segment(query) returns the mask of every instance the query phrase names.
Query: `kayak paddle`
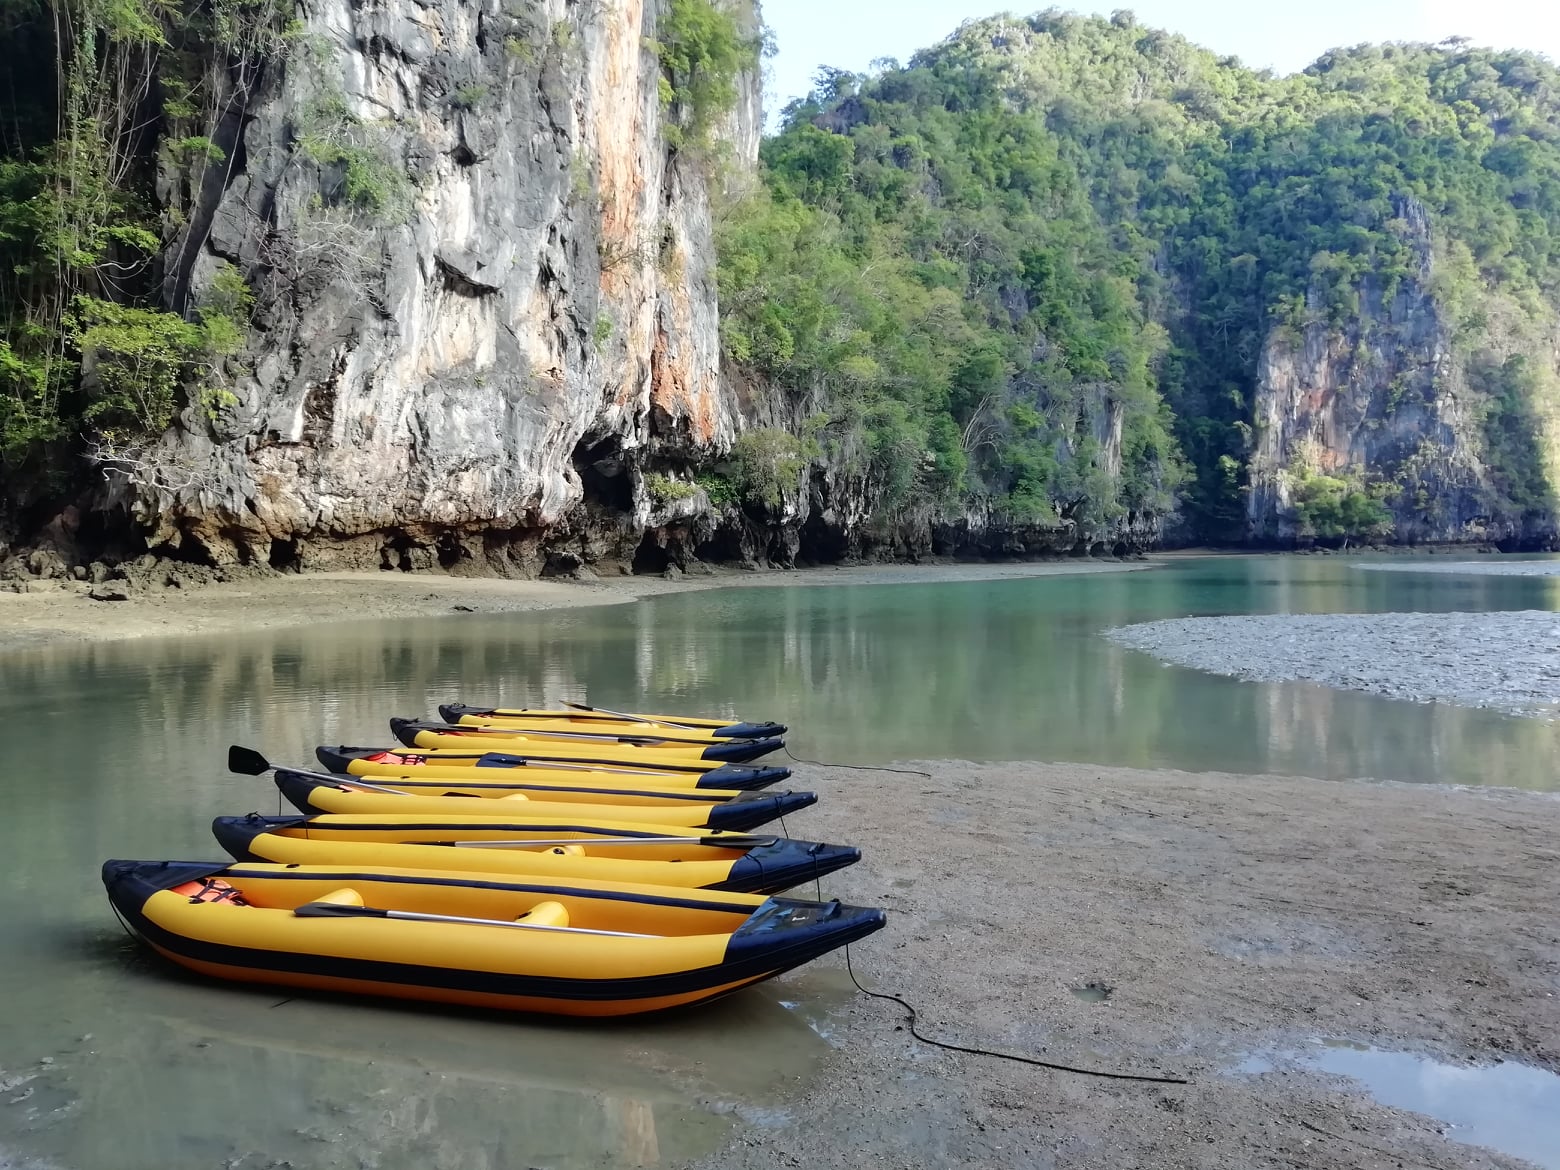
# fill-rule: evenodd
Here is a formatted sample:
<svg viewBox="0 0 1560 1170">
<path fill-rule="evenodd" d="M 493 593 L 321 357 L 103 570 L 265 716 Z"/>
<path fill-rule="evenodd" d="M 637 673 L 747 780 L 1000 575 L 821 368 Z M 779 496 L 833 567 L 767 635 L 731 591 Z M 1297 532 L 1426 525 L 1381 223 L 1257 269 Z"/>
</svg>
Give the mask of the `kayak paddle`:
<svg viewBox="0 0 1560 1170">
<path fill-rule="evenodd" d="M 338 917 L 377 918 L 442 922 L 470 925 L 477 925 L 624 938 L 662 938 L 658 935 L 535 924 L 523 922 L 382 909 L 325 902 L 313 902 L 296 907 L 292 913 L 298 917 Z"/>
</svg>

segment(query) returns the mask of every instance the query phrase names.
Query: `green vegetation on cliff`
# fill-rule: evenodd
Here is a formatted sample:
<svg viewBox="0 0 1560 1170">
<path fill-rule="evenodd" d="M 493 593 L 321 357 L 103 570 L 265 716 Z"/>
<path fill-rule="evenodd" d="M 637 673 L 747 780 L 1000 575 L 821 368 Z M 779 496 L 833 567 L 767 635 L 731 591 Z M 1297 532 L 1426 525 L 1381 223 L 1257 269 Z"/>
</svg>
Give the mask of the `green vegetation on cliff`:
<svg viewBox="0 0 1560 1170">
<path fill-rule="evenodd" d="M 732 355 L 826 420 L 825 447 L 872 476 L 880 508 L 985 501 L 1009 513 L 1062 514 L 1101 526 L 1130 513 L 1164 513 L 1188 464 L 1183 507 L 1196 537 L 1239 540 L 1246 532 L 1245 478 L 1258 359 L 1269 340 L 1319 323 L 1348 336 L 1367 298 L 1381 307 L 1421 271 L 1425 217 L 1444 258 L 1428 282 L 1449 333 L 1470 357 L 1555 331 L 1560 293 L 1560 72 L 1535 56 L 1443 43 L 1336 51 L 1289 79 L 1253 72 L 1119 13 L 1107 21 L 1054 13 L 971 22 L 943 44 L 867 77 L 824 70 L 813 96 L 787 109 L 783 131 L 764 145 L 764 188 L 729 216 L 721 236 L 721 285 L 726 343 Z M 1491 400 L 1483 447 L 1499 507 L 1553 511 L 1532 401 L 1553 370 L 1511 369 L 1499 355 L 1469 364 L 1470 378 Z M 1379 530 L 1381 485 L 1360 485 L 1350 531 Z M 1302 526 L 1318 533 L 1343 525 L 1326 494 L 1300 504 Z"/>
<path fill-rule="evenodd" d="M 863 76 L 824 69 L 812 96 L 788 109 L 753 182 L 726 172 L 716 204 L 721 340 L 761 419 L 721 464 L 646 480 L 662 503 L 704 494 L 772 518 L 820 481 L 843 512 L 885 520 L 972 515 L 1015 526 L 1069 523 L 1086 539 L 1150 539 L 1176 510 L 1196 540 L 1247 538 L 1263 426 L 1254 401 L 1263 356 L 1325 345 L 1398 377 L 1364 406 L 1372 452 L 1329 450 L 1324 476 L 1290 461 L 1277 469 L 1294 532 L 1330 539 L 1380 534 L 1409 511 L 1447 510 L 1415 468 L 1440 468 L 1454 439 L 1480 460 L 1477 489 L 1455 509 L 1554 533 L 1560 457 L 1560 71 L 1536 56 L 1443 43 L 1334 51 L 1293 78 L 1256 73 L 1117 12 L 1109 21 L 1051 12 L 970 22 L 941 45 Z M 0 49 L 13 71 L 0 103 L 0 520 L 78 474 L 82 456 L 140 458 L 172 419 L 219 411 L 250 335 L 250 278 L 268 288 L 269 249 L 244 272 L 204 255 L 211 199 L 242 167 L 241 128 L 278 77 L 318 74 L 287 128 L 292 162 L 318 173 L 318 196 L 276 235 L 294 234 L 342 270 L 379 262 L 376 241 L 412 204 L 413 180 L 402 152 L 320 80 L 329 44 L 302 34 L 282 0 L 0 0 Z M 668 146 L 718 172 L 720 137 L 763 43 L 722 0 L 659 0 L 644 63 L 659 67 Z M 1462 400 L 1453 423 L 1396 422 L 1446 390 Z M 517 24 L 501 48 L 510 63 L 535 61 L 544 31 Z M 451 110 L 484 110 L 500 95 L 472 82 L 448 95 Z M 596 349 L 611 341 L 611 319 L 595 317 Z"/>
<path fill-rule="evenodd" d="M 7 487 L 0 495 L 0 518 L 13 505 L 71 479 L 71 460 L 87 444 L 99 463 L 122 458 L 167 429 L 183 398 L 212 411 L 231 400 L 220 368 L 247 340 L 252 297 L 241 273 L 228 265 L 214 275 L 210 295 L 196 302 L 185 286 L 166 296 L 164 275 L 180 262 L 163 251 L 169 227 L 182 212 L 180 197 L 158 187 L 195 186 L 231 168 L 230 153 L 213 139 L 242 109 L 264 65 L 286 50 L 280 0 L 220 0 L 184 5 L 157 0 L 0 0 L 0 52 L 13 72 L 0 103 L 6 154 L 0 161 L 0 469 Z"/>
</svg>

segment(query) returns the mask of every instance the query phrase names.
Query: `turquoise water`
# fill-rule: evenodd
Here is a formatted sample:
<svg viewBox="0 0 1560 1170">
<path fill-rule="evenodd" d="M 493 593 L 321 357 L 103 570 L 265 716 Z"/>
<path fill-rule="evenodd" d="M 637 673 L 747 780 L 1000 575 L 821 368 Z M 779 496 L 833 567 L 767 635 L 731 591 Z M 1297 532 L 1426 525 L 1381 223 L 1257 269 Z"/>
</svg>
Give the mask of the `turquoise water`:
<svg viewBox="0 0 1560 1170">
<path fill-rule="evenodd" d="M 355 624 L 249 635 L 45 648 L 0 655 L 0 712 L 14 744 L 0 779 L 0 955 L 0 1154 L 80 1170 L 256 1169 L 274 1164 L 417 1169 L 669 1165 L 718 1145 L 743 1109 L 775 1101 L 824 1051 L 828 1007 L 846 993 L 841 972 L 820 968 L 672 1021 L 583 1028 L 304 999 L 184 981 L 131 945 L 110 916 L 96 874 L 103 857 L 218 856 L 206 827 L 216 814 L 277 809 L 271 785 L 222 771 L 228 743 L 250 743 L 280 761 L 307 762 L 316 742 L 386 743 L 385 716 L 421 714 L 450 699 L 527 704 L 585 697 L 601 705 L 777 717 L 793 724 L 792 748 L 801 756 L 860 763 L 916 758 L 1027 759 L 1553 788 L 1558 726 L 1476 710 L 1413 705 L 1309 686 L 1249 684 L 1174 668 L 1098 637 L 1103 626 L 1189 614 L 1560 608 L 1560 581 L 1358 572 L 1343 558 L 1208 558 L 1143 572 L 978 582 L 729 589 L 586 610 Z"/>
</svg>

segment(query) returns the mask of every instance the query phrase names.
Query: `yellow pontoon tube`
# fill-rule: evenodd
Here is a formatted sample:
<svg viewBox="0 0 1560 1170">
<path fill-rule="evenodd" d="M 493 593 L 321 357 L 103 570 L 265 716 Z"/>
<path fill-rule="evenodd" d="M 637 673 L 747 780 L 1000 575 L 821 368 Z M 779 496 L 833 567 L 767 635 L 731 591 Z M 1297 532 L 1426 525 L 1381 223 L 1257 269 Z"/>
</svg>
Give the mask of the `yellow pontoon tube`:
<svg viewBox="0 0 1560 1170">
<path fill-rule="evenodd" d="M 887 922 L 883 910 L 739 894 L 580 882 L 508 882 L 475 875 L 412 870 L 365 871 L 355 867 L 110 860 L 101 873 L 111 902 L 135 933 L 166 958 L 206 976 L 339 993 L 381 995 L 488 1008 L 585 1016 L 620 1016 L 703 1002 L 767 979 L 878 930 Z"/>
<path fill-rule="evenodd" d="M 449 747 L 466 749 L 491 742 L 495 750 L 518 751 L 537 756 L 558 755 L 587 755 L 598 759 L 624 762 L 637 760 L 706 761 L 740 763 L 762 757 L 785 746 L 781 739 L 700 741 L 688 742 L 653 736 L 607 734 L 582 731 L 532 731 L 499 727 L 484 728 L 393 718 L 388 722 L 396 740 L 411 748 Z"/>
<path fill-rule="evenodd" d="M 526 777 L 599 786 L 631 783 L 657 787 L 693 787 L 735 789 L 761 789 L 791 776 L 789 768 L 697 763 L 680 766 L 661 763 L 638 765 L 550 759 L 499 751 L 468 751 L 453 749 L 399 749 L 319 746 L 315 753 L 321 764 L 332 772 L 369 777 L 393 777 L 491 780 L 519 776 L 522 770 Z"/>
<path fill-rule="evenodd" d="M 639 731 L 648 728 L 662 728 L 672 731 L 703 731 L 716 738 L 741 739 L 775 738 L 784 735 L 788 729 L 785 725 L 775 722 L 730 721 L 717 718 L 618 711 L 576 703 L 566 703 L 562 709 L 482 707 L 454 703 L 438 706 L 440 717 L 450 724 L 503 725 L 512 721 L 560 725 L 577 725 L 600 730 Z"/>
<path fill-rule="evenodd" d="M 413 795 L 396 789 L 378 789 L 376 783 L 278 767 L 274 780 L 286 799 L 302 812 L 431 814 L 435 816 L 508 815 L 517 805 L 528 813 L 540 812 L 550 819 L 633 821 L 651 824 L 744 831 L 752 829 L 817 802 L 811 792 L 742 793 L 720 803 L 698 798 L 656 805 L 644 805 L 528 800 L 525 794 L 477 791 L 467 795 Z"/>
<path fill-rule="evenodd" d="M 629 807 L 660 807 L 696 804 L 721 804 L 752 795 L 749 790 L 707 789 L 702 787 L 635 784 L 626 783 L 633 778 L 620 778 L 614 783 L 543 781 L 532 781 L 526 772 L 491 772 L 477 779 L 443 779 L 418 776 L 413 768 L 411 776 L 379 777 L 368 780 L 349 776 L 333 777 L 372 790 L 392 790 L 416 795 L 479 798 L 500 798 L 519 795 L 529 799 L 542 809 L 557 803 L 576 805 L 609 805 Z"/>
<path fill-rule="evenodd" d="M 241 861 L 433 869 L 542 877 L 557 880 L 581 879 L 766 893 L 778 892 L 853 864 L 861 857 L 857 848 L 779 838 L 619 822 L 578 823 L 518 813 L 509 817 L 436 818 L 400 815 L 316 815 L 217 817 L 211 825 L 215 838 L 229 854 Z"/>
</svg>

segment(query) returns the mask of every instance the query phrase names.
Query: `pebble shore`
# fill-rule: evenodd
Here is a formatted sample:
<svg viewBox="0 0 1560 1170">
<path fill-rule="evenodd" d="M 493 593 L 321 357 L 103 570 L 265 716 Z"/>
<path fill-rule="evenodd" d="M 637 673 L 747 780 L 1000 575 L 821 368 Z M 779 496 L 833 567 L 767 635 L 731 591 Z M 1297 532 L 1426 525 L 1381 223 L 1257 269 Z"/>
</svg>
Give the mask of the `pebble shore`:
<svg viewBox="0 0 1560 1170">
<path fill-rule="evenodd" d="M 1310 682 L 1410 701 L 1449 703 L 1548 718 L 1560 717 L 1560 614 L 1544 611 L 1227 616 L 1174 619 L 1115 628 L 1105 632 L 1111 640 L 1181 666 L 1259 682 Z"/>
</svg>

